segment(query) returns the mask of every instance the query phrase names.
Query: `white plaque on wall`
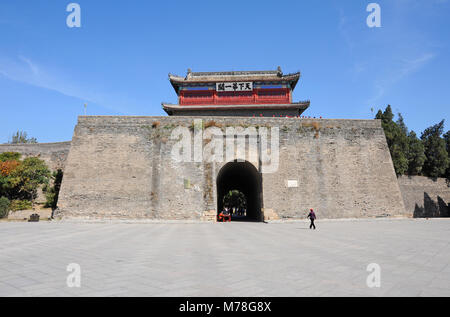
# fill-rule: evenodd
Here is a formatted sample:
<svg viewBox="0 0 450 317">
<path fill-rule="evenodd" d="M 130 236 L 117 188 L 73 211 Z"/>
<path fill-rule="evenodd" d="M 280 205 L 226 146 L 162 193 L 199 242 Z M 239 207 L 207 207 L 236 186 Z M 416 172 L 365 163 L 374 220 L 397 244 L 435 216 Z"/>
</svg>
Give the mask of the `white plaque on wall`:
<svg viewBox="0 0 450 317">
<path fill-rule="evenodd" d="M 296 180 L 287 180 L 287 187 L 290 188 L 297 188 L 298 186 L 298 181 Z"/>
</svg>

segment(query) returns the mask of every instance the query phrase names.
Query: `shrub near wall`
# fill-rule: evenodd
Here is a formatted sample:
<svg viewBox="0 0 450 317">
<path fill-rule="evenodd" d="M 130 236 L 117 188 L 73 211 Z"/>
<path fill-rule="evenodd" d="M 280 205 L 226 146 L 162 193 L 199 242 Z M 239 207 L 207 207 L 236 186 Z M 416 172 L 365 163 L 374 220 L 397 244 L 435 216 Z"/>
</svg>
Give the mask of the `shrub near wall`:
<svg viewBox="0 0 450 317">
<path fill-rule="evenodd" d="M 4 196 L 11 200 L 10 209 L 14 211 L 21 210 L 31 209 L 36 198 L 37 198 L 39 189 L 43 185 L 47 185 L 51 176 L 51 173 L 45 162 L 37 157 L 28 157 L 23 160 L 20 160 L 20 153 L 8 152 L 0 153 L 0 196 Z"/>
<path fill-rule="evenodd" d="M 11 211 L 27 210 L 32 209 L 32 204 L 30 201 L 26 200 L 13 200 L 12 202 L 11 200 L 10 207 Z"/>
<path fill-rule="evenodd" d="M 8 215 L 9 210 L 10 202 L 6 197 L 0 197 L 0 219 L 2 218 L 6 218 Z"/>
</svg>

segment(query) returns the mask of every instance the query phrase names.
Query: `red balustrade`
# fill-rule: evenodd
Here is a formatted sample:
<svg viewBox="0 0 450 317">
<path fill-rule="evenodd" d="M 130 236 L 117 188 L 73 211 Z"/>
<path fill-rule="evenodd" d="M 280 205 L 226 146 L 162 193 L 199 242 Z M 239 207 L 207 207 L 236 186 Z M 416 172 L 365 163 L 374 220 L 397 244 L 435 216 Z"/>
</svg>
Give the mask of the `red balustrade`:
<svg viewBox="0 0 450 317">
<path fill-rule="evenodd" d="M 207 91 L 181 91 L 179 95 L 179 105 L 232 105 L 263 104 L 289 104 L 291 100 L 291 94 L 290 89 L 286 88 L 281 89 L 255 89 L 250 92 L 217 92 L 213 90 Z"/>
</svg>

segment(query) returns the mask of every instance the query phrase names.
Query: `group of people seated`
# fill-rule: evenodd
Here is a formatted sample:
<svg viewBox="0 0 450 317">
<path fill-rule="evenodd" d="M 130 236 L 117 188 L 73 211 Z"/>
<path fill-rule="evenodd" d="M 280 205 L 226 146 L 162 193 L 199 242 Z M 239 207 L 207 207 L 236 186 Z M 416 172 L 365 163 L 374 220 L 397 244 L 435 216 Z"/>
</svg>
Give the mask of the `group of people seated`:
<svg viewBox="0 0 450 317">
<path fill-rule="evenodd" d="M 231 220 L 231 216 L 233 215 L 240 216 L 242 217 L 246 215 L 246 210 L 245 208 L 237 207 L 238 208 L 234 207 L 230 208 L 231 207 L 224 207 L 223 211 L 218 214 L 217 219 L 220 222 L 230 222 Z"/>
</svg>

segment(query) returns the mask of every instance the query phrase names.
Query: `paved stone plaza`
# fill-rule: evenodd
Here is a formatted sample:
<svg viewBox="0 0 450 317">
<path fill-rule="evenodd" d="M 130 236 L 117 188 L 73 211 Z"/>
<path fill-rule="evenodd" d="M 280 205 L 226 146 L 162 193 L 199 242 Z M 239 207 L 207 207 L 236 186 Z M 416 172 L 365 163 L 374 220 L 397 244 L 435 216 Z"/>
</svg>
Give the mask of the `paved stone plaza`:
<svg viewBox="0 0 450 317">
<path fill-rule="evenodd" d="M 42 222 L 38 223 L 0 222 L 0 296 L 450 296 L 450 220 L 441 219 L 427 220 L 401 220 L 317 221 L 318 230 L 310 231 L 306 222 L 284 223 L 228 223 L 224 224 L 198 223 L 187 224 Z M 81 288 L 67 288 L 66 279 L 69 274 L 66 270 L 69 263 L 78 263 L 81 267 Z M 378 263 L 381 267 L 381 288 L 371 288 L 366 285 L 368 263 Z"/>
</svg>

